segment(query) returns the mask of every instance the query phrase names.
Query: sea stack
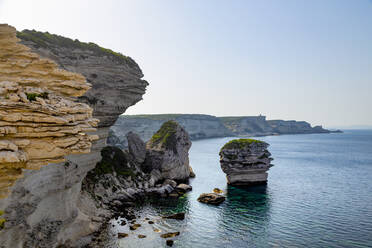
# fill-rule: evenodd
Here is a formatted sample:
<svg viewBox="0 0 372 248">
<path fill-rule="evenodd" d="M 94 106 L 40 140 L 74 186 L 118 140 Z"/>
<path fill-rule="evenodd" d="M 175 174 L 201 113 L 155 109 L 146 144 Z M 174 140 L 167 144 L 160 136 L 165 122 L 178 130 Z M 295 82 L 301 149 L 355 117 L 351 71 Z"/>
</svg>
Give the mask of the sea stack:
<svg viewBox="0 0 372 248">
<path fill-rule="evenodd" d="M 192 143 L 191 142 L 188 134 L 183 127 L 174 121 L 166 121 L 161 127 L 146 144 L 147 154 L 145 164 L 145 171 L 159 170 L 162 179 L 187 180 L 190 176 L 189 153 L 188 153 Z"/>
<path fill-rule="evenodd" d="M 269 144 L 262 141 L 251 139 L 236 139 L 230 141 L 223 146 L 220 151 L 220 162 L 222 170 L 227 176 L 227 181 L 229 185 L 240 186 L 245 186 L 266 184 L 267 182 L 269 168 L 273 166 L 271 163 L 272 160 L 271 155 L 267 148 Z"/>
</svg>

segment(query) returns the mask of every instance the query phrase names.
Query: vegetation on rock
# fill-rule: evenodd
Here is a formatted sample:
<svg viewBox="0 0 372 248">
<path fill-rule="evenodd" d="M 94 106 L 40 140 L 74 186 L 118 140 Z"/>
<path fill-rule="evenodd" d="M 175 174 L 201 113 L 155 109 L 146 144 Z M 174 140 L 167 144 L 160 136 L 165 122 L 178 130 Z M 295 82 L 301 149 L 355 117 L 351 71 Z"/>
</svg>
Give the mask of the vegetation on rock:
<svg viewBox="0 0 372 248">
<path fill-rule="evenodd" d="M 178 125 L 178 123 L 174 121 L 168 121 L 164 123 L 163 124 L 159 130 L 153 135 L 151 139 L 152 147 L 159 144 L 163 145 L 168 149 L 173 149 L 174 145 L 176 142 L 176 133 Z"/>
<path fill-rule="evenodd" d="M 51 34 L 48 32 L 41 32 L 33 30 L 24 30 L 21 32 L 17 32 L 17 37 L 21 39 L 26 41 L 30 41 L 36 44 L 37 46 L 45 48 L 52 48 L 53 46 L 60 47 L 74 48 L 79 49 L 92 51 L 96 54 L 102 56 L 108 56 L 114 59 L 119 62 L 123 62 L 127 64 L 131 67 L 136 67 L 138 66 L 134 60 L 128 56 L 122 54 L 100 46 L 94 43 L 90 42 L 89 43 L 81 42 L 77 39 L 73 40 L 59 35 Z"/>
<path fill-rule="evenodd" d="M 44 99 L 48 99 L 48 92 L 44 92 L 39 94 L 40 93 L 27 93 L 26 91 L 25 95 L 26 94 L 28 100 L 31 101 L 36 101 L 36 97 L 39 97 Z"/>
<path fill-rule="evenodd" d="M 241 149 L 246 147 L 252 144 L 252 143 L 261 144 L 259 143 L 264 143 L 263 141 L 252 139 L 234 139 L 225 144 L 221 149 L 221 150 L 226 149 Z"/>
<path fill-rule="evenodd" d="M 0 218 L 0 230 L 3 229 L 6 221 L 5 218 Z M 2 210 L 0 210 L 0 215 L 1 217 L 4 213 L 4 211 Z"/>
</svg>

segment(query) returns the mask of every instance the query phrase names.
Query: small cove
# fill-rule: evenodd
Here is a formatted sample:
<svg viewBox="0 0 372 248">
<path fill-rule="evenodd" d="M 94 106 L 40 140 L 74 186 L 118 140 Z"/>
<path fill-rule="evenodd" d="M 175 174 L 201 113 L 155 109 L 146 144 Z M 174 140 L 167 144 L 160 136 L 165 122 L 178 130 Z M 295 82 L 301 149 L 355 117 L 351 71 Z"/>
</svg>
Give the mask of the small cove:
<svg viewBox="0 0 372 248">
<path fill-rule="evenodd" d="M 134 231 L 129 231 L 129 225 L 121 226 L 116 220 L 112 220 L 108 230 L 110 239 L 105 243 L 105 247 L 165 247 L 165 239 L 160 238 L 161 233 L 180 231 L 180 236 L 172 238 L 175 242 L 173 247 L 277 247 L 370 247 L 372 243 L 372 210 L 370 193 L 372 189 L 372 131 L 347 131 L 342 134 L 325 134 L 291 135 L 258 137 L 271 145 L 269 149 L 273 156 L 275 166 L 270 169 L 268 185 L 243 189 L 227 186 L 225 176 L 220 168 L 218 152 L 221 146 L 232 138 L 223 138 L 194 141 L 190 153 L 190 162 L 197 177 L 190 182 L 194 190 L 177 200 L 161 199 L 146 203 L 136 209 L 137 220 L 142 226 Z M 228 199 L 219 206 L 212 206 L 199 203 L 196 199 L 201 193 L 210 192 L 216 187 L 223 189 Z M 186 212 L 186 220 L 166 220 L 159 217 L 178 212 Z M 117 232 L 129 232 L 129 237 L 117 239 Z M 152 220 L 155 224 L 149 224 L 145 218 Z M 142 239 L 138 238 L 139 233 L 147 237 Z M 153 231 L 159 229 L 160 233 Z"/>
</svg>

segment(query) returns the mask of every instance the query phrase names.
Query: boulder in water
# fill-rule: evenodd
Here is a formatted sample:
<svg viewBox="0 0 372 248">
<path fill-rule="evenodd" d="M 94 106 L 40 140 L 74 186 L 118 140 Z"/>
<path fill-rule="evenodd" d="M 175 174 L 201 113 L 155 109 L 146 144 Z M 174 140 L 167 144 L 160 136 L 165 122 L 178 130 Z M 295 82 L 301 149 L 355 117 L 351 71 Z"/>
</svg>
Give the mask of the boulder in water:
<svg viewBox="0 0 372 248">
<path fill-rule="evenodd" d="M 200 202 L 208 204 L 217 205 L 218 205 L 225 201 L 225 196 L 220 195 L 216 193 L 202 193 L 197 200 Z"/>
</svg>

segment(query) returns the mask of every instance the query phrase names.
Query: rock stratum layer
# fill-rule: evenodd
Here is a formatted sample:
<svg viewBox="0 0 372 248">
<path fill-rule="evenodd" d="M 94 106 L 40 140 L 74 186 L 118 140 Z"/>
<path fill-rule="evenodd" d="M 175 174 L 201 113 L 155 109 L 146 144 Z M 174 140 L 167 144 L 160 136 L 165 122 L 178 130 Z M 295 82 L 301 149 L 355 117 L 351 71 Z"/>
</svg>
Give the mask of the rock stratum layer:
<svg viewBox="0 0 372 248">
<path fill-rule="evenodd" d="M 226 175 L 228 184 L 238 186 L 244 186 L 266 184 L 267 182 L 269 168 L 273 166 L 271 163 L 272 160 L 270 152 L 267 150 L 268 144 L 262 141 L 250 139 L 237 139 L 229 142 L 224 145 L 219 152 L 221 168 Z"/>
<path fill-rule="evenodd" d="M 145 93 L 148 82 L 142 79 L 143 73 L 135 61 L 129 57 L 105 48 L 100 47 L 93 43 L 85 43 L 56 35 L 34 31 L 25 30 L 16 34 L 23 44 L 29 47 L 35 52 L 44 57 L 49 58 L 56 62 L 61 68 L 82 74 L 92 86 L 83 96 L 79 97 L 79 101 L 89 104 L 94 109 L 93 116 L 100 120 L 99 127 L 108 127 L 114 124 L 118 116 L 126 111 L 128 107 L 133 105 L 142 99 L 142 95 Z"/>
<path fill-rule="evenodd" d="M 71 154 L 89 153 L 92 141 L 99 138 L 95 135 L 87 135 L 86 132 L 94 131 L 99 120 L 92 118 L 92 109 L 87 104 L 75 102 L 73 97 L 82 96 L 90 87 L 84 77 L 78 74 L 59 69 L 56 63 L 47 59 L 42 59 L 25 46 L 18 43 L 20 41 L 16 37 L 16 31 L 13 27 L 6 25 L 0 25 L 0 148 L 0 198 L 6 197 L 9 187 L 13 185 L 15 180 L 22 176 L 22 169 L 39 169 L 43 165 L 64 161 L 64 156 Z"/>
<path fill-rule="evenodd" d="M 52 247 L 65 246 L 79 247 L 89 242 L 89 235 L 99 229 L 104 220 L 110 214 L 103 209 L 97 208 L 90 195 L 82 190 L 82 183 L 88 172 L 95 168 L 97 162 L 101 161 L 101 149 L 105 147 L 110 125 L 130 106 L 141 100 L 148 83 L 140 78 L 144 77 L 137 64 L 130 58 L 99 46 L 93 43 L 85 43 L 60 36 L 33 31 L 17 32 L 17 37 L 21 39 L 21 43 L 31 48 L 31 51 L 43 58 L 54 60 L 60 69 L 82 74 L 81 79 L 85 76 L 91 87 L 87 92 L 88 84 L 78 93 L 77 105 L 85 106 L 89 105 L 93 110 L 93 117 L 100 120 L 97 130 L 90 134 L 98 135 L 99 139 L 92 142 L 91 152 L 86 154 L 74 154 L 66 156 L 67 162 L 50 164 L 42 167 L 38 170 L 23 170 L 24 177 L 17 180 L 11 188 L 8 197 L 0 200 L 0 210 L 5 210 L 2 218 L 6 219 L 4 227 L 0 232 L 0 247 L 10 247 L 14 248 L 29 247 Z M 24 75 L 24 79 L 33 78 L 40 70 L 36 68 Z M 74 102 L 75 98 L 69 97 L 69 92 L 63 94 L 60 96 Z M 33 95 L 28 96 L 40 102 L 46 99 Z M 48 147 L 40 147 L 39 153 L 48 153 Z M 35 120 L 29 120 L 29 124 L 39 126 Z M 51 98 L 54 98 L 54 90 L 50 88 Z M 45 97 L 44 91 L 38 95 Z M 62 86 L 62 90 L 69 88 Z M 85 95 L 80 96 L 85 91 Z M 72 135 L 74 130 L 70 130 Z M 9 172 L 8 177 L 12 176 Z"/>
<path fill-rule="evenodd" d="M 309 123 L 302 121 L 266 120 L 266 116 L 252 116 L 230 117 L 217 117 L 209 115 L 193 114 L 162 114 L 158 115 L 123 115 L 119 117 L 114 126 L 111 127 L 108 143 L 125 149 L 127 146 L 126 134 L 129 132 L 137 133 L 144 141 L 148 141 L 164 122 L 171 120 L 178 122 L 189 134 L 191 140 L 222 137 L 243 136 L 260 136 L 284 134 L 297 134 L 320 133 L 329 133 L 330 131 L 318 126 L 312 127 Z"/>
</svg>

